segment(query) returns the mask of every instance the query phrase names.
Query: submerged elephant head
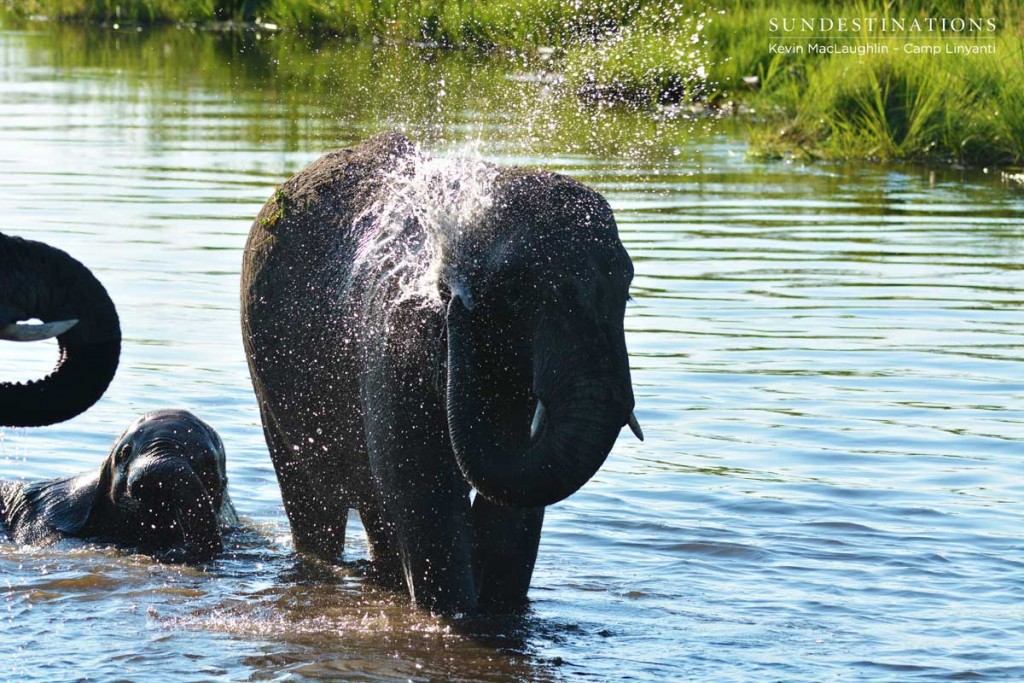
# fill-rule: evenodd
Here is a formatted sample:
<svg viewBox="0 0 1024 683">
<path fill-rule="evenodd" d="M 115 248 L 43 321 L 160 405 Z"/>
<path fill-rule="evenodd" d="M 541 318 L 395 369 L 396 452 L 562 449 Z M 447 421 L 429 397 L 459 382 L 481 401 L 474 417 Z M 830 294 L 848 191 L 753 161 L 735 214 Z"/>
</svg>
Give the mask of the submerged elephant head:
<svg viewBox="0 0 1024 683">
<path fill-rule="evenodd" d="M 0 426 L 43 426 L 72 418 L 87 409 L 101 397 L 114 375 L 119 359 L 121 336 L 117 313 L 104 288 L 86 267 L 66 253 L 45 244 L 0 234 L 0 340 L 31 341 L 57 336 L 60 349 L 60 359 L 54 371 L 45 378 L 27 383 L 0 382 Z M 44 321 L 41 325 L 17 324 L 31 319 Z"/>
<path fill-rule="evenodd" d="M 594 475 L 606 458 L 621 428 L 628 424 L 639 439 L 644 437 L 633 414 L 634 402 L 623 322 L 634 267 L 619 239 L 611 209 L 600 195 L 563 175 L 506 168 L 495 178 L 493 204 L 482 224 L 460 237 L 457 246 L 444 255 L 441 280 L 451 293 L 447 309 L 448 366 L 446 392 L 449 430 L 457 461 L 466 479 L 484 496 L 503 505 L 528 507 L 552 504 L 572 494 Z"/>
<path fill-rule="evenodd" d="M 115 443 L 102 468 L 95 513 L 101 536 L 109 535 L 120 543 L 175 559 L 205 560 L 222 550 L 221 524 L 237 524 L 237 517 L 227 492 L 226 459 L 222 441 L 211 427 L 190 413 L 178 410 L 162 410 L 145 415 L 128 428 Z"/>
<path fill-rule="evenodd" d="M 12 536 L 24 543 L 44 542 L 65 536 L 93 539 L 129 547 L 170 560 L 201 561 L 209 559 L 222 550 L 222 527 L 239 522 L 227 492 L 224 447 L 218 435 L 209 425 L 187 411 L 163 410 L 147 414 L 136 421 L 117 440 L 99 470 L 73 478 L 36 483 L 26 486 L 20 503 L 9 512 Z"/>
</svg>

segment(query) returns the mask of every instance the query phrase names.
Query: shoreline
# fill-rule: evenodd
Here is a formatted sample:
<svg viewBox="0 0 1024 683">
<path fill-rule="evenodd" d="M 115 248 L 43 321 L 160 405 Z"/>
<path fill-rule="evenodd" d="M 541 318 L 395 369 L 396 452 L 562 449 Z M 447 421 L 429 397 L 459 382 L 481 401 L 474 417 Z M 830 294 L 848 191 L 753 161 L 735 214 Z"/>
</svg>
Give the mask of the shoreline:
<svg viewBox="0 0 1024 683">
<path fill-rule="evenodd" d="M 492 3 L 429 1 L 410 7 L 396 0 L 384 0 L 371 4 L 340 0 L 328 10 L 312 0 L 229 0 L 221 13 L 199 0 L 125 0 L 115 5 L 105 0 L 28 0 L 15 6 L 12 0 L 0 0 L 0 12 L 26 20 L 99 25 L 118 30 L 164 24 L 203 30 L 309 34 L 323 40 L 409 43 L 427 48 L 507 53 L 526 60 L 539 60 L 583 101 L 656 110 L 662 105 L 697 105 L 720 112 L 755 111 L 748 136 L 754 155 L 817 160 L 907 161 L 928 164 L 1003 168 L 1024 165 L 1024 9 L 1007 0 L 987 4 L 999 18 L 976 22 L 984 33 L 954 36 L 916 31 L 805 36 L 771 33 L 793 17 L 843 12 L 844 4 L 792 0 L 770 7 L 726 0 L 713 12 L 693 0 L 681 0 L 670 13 L 657 8 L 658 3 L 593 2 L 571 3 L 555 0 L 499 1 Z M 966 14 L 964 3 L 911 1 L 902 3 L 901 10 L 910 17 L 948 5 Z M 883 20 L 864 13 L 848 22 Z"/>
</svg>

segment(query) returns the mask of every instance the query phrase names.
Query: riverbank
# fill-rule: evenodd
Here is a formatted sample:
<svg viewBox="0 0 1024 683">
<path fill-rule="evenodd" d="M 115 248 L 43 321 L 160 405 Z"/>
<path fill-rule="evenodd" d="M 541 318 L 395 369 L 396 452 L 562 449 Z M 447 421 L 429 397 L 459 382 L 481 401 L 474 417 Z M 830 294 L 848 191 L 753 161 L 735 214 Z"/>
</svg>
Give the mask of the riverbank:
<svg viewBox="0 0 1024 683">
<path fill-rule="evenodd" d="M 211 0 L 6 0 L 7 7 L 22 16 L 39 15 L 55 20 L 127 24 L 173 23 L 247 25 L 258 30 L 326 33 L 353 40 L 411 42 L 433 47 L 516 52 L 587 100 L 613 101 L 625 106 L 648 108 L 696 102 L 724 111 L 753 111 L 750 137 L 753 154 L 821 159 L 903 160 L 976 166 L 1024 165 L 1024 8 L 1008 0 L 955 2 L 904 2 L 886 11 L 865 3 L 761 2 L 677 0 L 673 2 L 533 0 L 480 2 L 368 0 L 237 0 L 216 3 Z"/>
</svg>

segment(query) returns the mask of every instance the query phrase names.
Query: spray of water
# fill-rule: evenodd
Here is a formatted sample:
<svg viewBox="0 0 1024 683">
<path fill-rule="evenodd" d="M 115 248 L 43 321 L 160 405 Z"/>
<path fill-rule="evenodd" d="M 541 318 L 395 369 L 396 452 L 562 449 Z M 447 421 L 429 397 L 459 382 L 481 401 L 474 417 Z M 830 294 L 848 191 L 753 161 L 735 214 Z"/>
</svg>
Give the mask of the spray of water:
<svg viewBox="0 0 1024 683">
<path fill-rule="evenodd" d="M 480 145 L 478 141 L 461 149 L 455 155 L 434 157 L 417 148 L 386 173 L 377 199 L 355 218 L 363 236 L 358 247 L 355 260 L 357 272 L 369 270 L 379 280 L 397 282 L 400 302 L 411 300 L 426 306 L 436 307 L 442 304 L 438 287 L 444 255 L 457 247 L 460 241 L 484 228 L 482 218 L 493 202 L 492 187 L 498 170 L 484 161 L 480 154 Z M 457 291 L 459 283 L 449 283 Z"/>
</svg>

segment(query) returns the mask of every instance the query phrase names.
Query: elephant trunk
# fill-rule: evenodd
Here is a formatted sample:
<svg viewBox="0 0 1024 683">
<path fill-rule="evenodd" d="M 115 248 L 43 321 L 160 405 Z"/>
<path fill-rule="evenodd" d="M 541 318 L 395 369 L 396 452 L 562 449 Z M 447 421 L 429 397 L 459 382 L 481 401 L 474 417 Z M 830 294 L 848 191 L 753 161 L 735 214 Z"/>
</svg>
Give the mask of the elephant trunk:
<svg viewBox="0 0 1024 683">
<path fill-rule="evenodd" d="M 222 539 L 217 511 L 222 505 L 222 497 L 207 491 L 200 478 L 185 459 L 175 454 L 154 453 L 140 456 L 131 466 L 127 479 L 126 495 L 139 503 L 143 517 L 141 526 L 144 532 L 141 541 L 144 546 L 155 545 L 155 550 L 166 551 L 165 559 L 181 559 L 189 562 L 209 560 L 222 550 Z M 154 534 L 149 531 L 154 529 L 159 530 Z"/>
<path fill-rule="evenodd" d="M 121 342 L 119 321 L 113 303 L 102 285 L 85 266 L 64 252 L 44 244 L 0 234 L 0 328 L 9 328 L 15 321 L 37 318 L 47 323 L 77 319 L 77 324 L 59 334 L 60 359 L 54 371 L 43 379 L 22 383 L 0 382 L 0 426 L 42 426 L 70 419 L 94 404 L 106 390 L 118 366 Z"/>
<path fill-rule="evenodd" d="M 515 507 L 535 507 L 553 504 L 571 495 L 593 476 L 606 459 L 622 427 L 632 418 L 633 400 L 624 340 L 613 341 L 595 357 L 572 340 L 581 338 L 563 325 L 534 337 L 534 393 L 539 401 L 529 446 L 516 453 L 499 446 L 482 410 L 483 398 L 468 311 L 456 296 L 448 307 L 448 376 L 447 395 L 448 425 L 456 459 L 465 479 L 482 495 L 495 503 Z"/>
</svg>

